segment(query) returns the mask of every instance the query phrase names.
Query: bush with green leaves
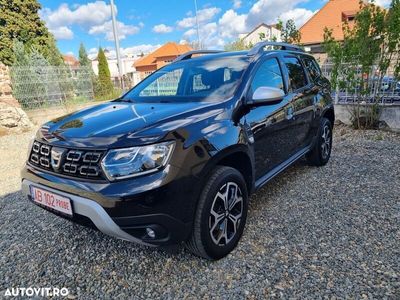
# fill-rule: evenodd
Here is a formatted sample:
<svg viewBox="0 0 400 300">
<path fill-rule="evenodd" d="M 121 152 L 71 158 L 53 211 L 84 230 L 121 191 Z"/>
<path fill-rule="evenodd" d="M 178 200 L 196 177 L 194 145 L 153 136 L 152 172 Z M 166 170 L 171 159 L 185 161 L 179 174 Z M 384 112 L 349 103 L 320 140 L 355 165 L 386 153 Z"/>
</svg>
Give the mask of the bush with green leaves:
<svg viewBox="0 0 400 300">
<path fill-rule="evenodd" d="M 374 1 L 368 2 L 360 1 L 360 10 L 355 17 L 354 25 L 343 22 L 344 41 L 335 41 L 331 29 L 324 28 L 324 48 L 327 53 L 332 64 L 331 82 L 335 90 L 346 89 L 357 96 L 355 105 L 352 112 L 353 128 L 375 128 L 379 126 L 380 108 L 379 104 L 385 94 L 380 87 L 390 67 L 393 77 L 399 79 L 400 65 L 400 0 L 393 0 L 388 10 L 375 5 Z"/>
</svg>

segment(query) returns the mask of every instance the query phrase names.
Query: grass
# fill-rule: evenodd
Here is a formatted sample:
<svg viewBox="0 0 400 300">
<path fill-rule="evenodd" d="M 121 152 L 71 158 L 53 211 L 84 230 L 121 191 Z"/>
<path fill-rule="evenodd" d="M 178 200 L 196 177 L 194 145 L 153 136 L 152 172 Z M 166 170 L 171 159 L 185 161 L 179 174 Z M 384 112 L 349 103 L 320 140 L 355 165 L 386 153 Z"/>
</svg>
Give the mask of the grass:
<svg viewBox="0 0 400 300">
<path fill-rule="evenodd" d="M 121 96 L 123 91 L 121 90 L 123 89 L 115 89 L 110 92 L 106 93 L 99 93 L 99 94 L 95 96 L 95 101 L 103 101 L 115 99 Z"/>
</svg>

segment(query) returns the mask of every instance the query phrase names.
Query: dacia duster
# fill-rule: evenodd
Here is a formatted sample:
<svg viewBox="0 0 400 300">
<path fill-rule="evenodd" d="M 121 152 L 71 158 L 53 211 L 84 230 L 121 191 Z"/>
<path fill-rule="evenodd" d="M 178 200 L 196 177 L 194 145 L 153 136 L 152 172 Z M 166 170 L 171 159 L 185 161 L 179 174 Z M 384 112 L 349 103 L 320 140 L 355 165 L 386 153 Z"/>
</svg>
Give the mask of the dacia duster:
<svg viewBox="0 0 400 300">
<path fill-rule="evenodd" d="M 206 51 L 193 51 L 180 56 L 172 63 L 156 71 L 118 99 L 91 107 L 50 121 L 41 127 L 32 142 L 27 163 L 22 172 L 22 188 L 30 200 L 47 210 L 76 222 L 96 228 L 106 234 L 122 239 L 150 246 L 169 246 L 183 243 L 195 254 L 208 259 L 220 259 L 232 251 L 241 239 L 247 217 L 249 196 L 304 155 L 313 166 L 324 166 L 331 155 L 334 114 L 329 81 L 323 76 L 315 59 L 296 46 L 282 43 L 262 42 L 249 51 L 232 52 Z"/>
</svg>

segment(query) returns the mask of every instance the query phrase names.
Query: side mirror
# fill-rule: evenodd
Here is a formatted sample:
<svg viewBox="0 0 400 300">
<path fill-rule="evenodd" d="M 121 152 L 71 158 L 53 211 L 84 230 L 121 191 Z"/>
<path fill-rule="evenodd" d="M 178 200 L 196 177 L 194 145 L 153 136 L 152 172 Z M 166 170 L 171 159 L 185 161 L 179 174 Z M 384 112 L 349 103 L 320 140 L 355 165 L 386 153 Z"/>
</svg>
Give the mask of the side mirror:
<svg viewBox="0 0 400 300">
<path fill-rule="evenodd" d="M 285 95 L 284 91 L 278 88 L 270 87 L 260 87 L 255 90 L 255 91 L 252 96 L 251 101 L 250 99 L 249 104 L 257 105 L 258 104 L 272 104 L 283 100 L 285 96 Z"/>
</svg>

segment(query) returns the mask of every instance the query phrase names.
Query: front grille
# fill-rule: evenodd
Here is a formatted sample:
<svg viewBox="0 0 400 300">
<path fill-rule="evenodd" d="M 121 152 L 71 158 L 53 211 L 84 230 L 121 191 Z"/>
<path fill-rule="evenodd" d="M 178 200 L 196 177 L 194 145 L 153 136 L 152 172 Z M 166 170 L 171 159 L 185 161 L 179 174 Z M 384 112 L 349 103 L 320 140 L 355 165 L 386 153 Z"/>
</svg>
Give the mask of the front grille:
<svg viewBox="0 0 400 300">
<path fill-rule="evenodd" d="M 100 180 L 105 178 L 100 165 L 101 160 L 104 155 L 105 151 L 82 150 L 72 149 L 53 146 L 36 141 L 33 144 L 30 155 L 29 162 L 38 168 L 65 175 L 75 177 Z"/>
</svg>

